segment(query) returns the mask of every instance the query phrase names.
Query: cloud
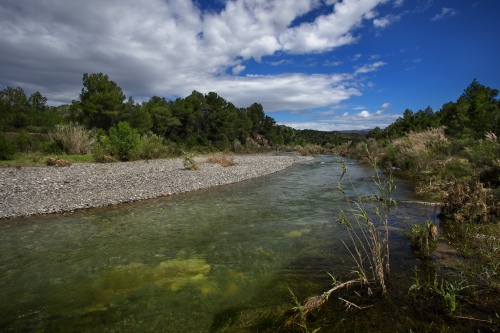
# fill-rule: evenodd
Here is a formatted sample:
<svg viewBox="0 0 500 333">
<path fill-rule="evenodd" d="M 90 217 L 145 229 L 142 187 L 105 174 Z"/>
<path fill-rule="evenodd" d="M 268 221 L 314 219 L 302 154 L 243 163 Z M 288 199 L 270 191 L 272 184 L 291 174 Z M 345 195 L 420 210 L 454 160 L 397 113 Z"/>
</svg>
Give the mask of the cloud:
<svg viewBox="0 0 500 333">
<path fill-rule="evenodd" d="M 68 103 L 77 97 L 81 89 L 83 73 L 105 73 L 122 88 L 127 95 L 139 100 L 145 100 L 154 95 L 170 98 L 185 97 L 195 90 L 205 93 L 214 91 L 235 104 L 243 107 L 257 101 L 262 103 L 267 111 L 311 109 L 335 104 L 363 93 L 357 84 L 359 74 L 365 74 L 376 70 L 386 63 L 378 62 L 357 68 L 353 73 L 308 74 L 296 73 L 277 75 L 241 75 L 247 69 L 250 61 L 262 62 L 263 56 L 328 52 L 337 47 L 354 43 L 360 38 L 356 33 L 364 21 L 375 18 L 375 8 L 388 0 L 325 1 L 297 0 L 252 1 L 246 0 L 226 1 L 221 10 L 207 10 L 190 0 L 150 0 L 139 2 L 132 0 L 85 1 L 35 0 L 3 0 L 0 15 L 0 43 L 2 47 L 0 54 L 0 86 L 21 86 L 26 92 L 38 90 L 53 104 Z M 306 21 L 299 18 L 326 4 L 323 14 Z"/>
<path fill-rule="evenodd" d="M 387 109 L 391 107 L 391 104 L 389 103 L 384 103 L 381 105 L 381 109 Z"/>
<path fill-rule="evenodd" d="M 244 71 L 246 67 L 247 66 L 240 65 L 236 65 L 236 66 L 232 68 L 232 73 L 233 75 L 237 75 Z"/>
<path fill-rule="evenodd" d="M 356 69 L 355 74 L 363 74 L 371 72 L 378 70 L 379 67 L 386 65 L 386 63 L 382 61 L 380 61 L 370 64 L 364 65 Z"/>
<path fill-rule="evenodd" d="M 381 18 L 377 18 L 373 20 L 373 23 L 376 28 L 384 28 L 400 20 L 402 16 L 398 15 L 394 15 L 390 14 L 391 15 L 387 15 Z"/>
<path fill-rule="evenodd" d="M 329 118 L 322 117 L 316 121 L 298 122 L 279 122 L 280 125 L 284 125 L 299 129 L 311 129 L 323 131 L 357 130 L 372 129 L 376 127 L 385 128 L 396 120 L 400 115 L 377 113 L 372 114 L 368 117 L 359 117 L 358 114 L 350 115 L 347 111 L 340 116 Z"/>
<path fill-rule="evenodd" d="M 394 7 L 401 7 L 403 5 L 404 1 L 405 0 L 394 0 Z"/>
<path fill-rule="evenodd" d="M 451 8 L 443 7 L 445 8 L 442 8 L 441 12 L 437 14 L 433 17 L 432 16 L 431 21 L 436 21 L 440 20 L 457 15 L 458 13 L 455 9 Z"/>
<path fill-rule="evenodd" d="M 368 111 L 364 110 L 362 111 L 361 112 L 357 114 L 357 117 L 363 118 L 367 118 L 371 116 L 371 115 Z"/>
</svg>

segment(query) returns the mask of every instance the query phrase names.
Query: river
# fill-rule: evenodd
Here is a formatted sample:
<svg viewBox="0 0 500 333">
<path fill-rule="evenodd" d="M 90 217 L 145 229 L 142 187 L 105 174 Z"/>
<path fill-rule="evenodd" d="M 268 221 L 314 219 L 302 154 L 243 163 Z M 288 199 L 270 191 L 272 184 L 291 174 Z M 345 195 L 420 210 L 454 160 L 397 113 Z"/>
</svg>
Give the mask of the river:
<svg viewBox="0 0 500 333">
<path fill-rule="evenodd" d="M 336 223 L 336 218 L 344 203 L 344 198 L 336 187 L 342 170 L 337 161 L 339 157 L 326 155 L 293 166 L 282 172 L 245 182 L 163 198 L 67 213 L 6 220 L 0 222 L 0 331 L 11 332 L 217 332 L 228 328 L 240 332 L 262 331 L 275 324 L 276 317 L 294 306 L 290 290 L 301 299 L 326 290 L 332 283 L 330 275 L 348 277 L 354 266 L 342 241 L 347 239 L 345 228 Z M 360 195 L 370 195 L 372 169 L 347 160 L 350 177 Z M 400 233 L 395 231 L 391 237 L 396 245 L 391 265 L 408 267 L 413 259 L 408 243 Z M 406 218 L 391 221 L 399 229 L 406 221 L 423 219 L 434 214 L 429 208 L 400 207 L 398 213 Z M 412 199 L 413 186 L 403 181 L 396 181 L 395 199 Z"/>
</svg>

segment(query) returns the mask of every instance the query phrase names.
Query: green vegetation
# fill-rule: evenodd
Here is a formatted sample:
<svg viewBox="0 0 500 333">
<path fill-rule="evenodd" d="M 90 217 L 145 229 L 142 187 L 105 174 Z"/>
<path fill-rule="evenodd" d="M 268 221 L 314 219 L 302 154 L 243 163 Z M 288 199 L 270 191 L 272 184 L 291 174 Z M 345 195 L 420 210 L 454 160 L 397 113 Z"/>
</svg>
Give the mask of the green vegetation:
<svg viewBox="0 0 500 333">
<path fill-rule="evenodd" d="M 83 87 L 78 99 L 72 101 L 71 105 L 62 105 L 54 108 L 47 105 L 47 99 L 37 92 L 28 97 L 21 88 L 8 87 L 0 92 L 0 160 L 23 160 L 22 155 L 31 154 L 49 155 L 70 154 L 75 155 L 93 153 L 96 161 L 130 160 L 177 156 L 181 156 L 183 151 L 211 152 L 220 151 L 233 151 L 239 153 L 289 149 L 300 143 L 305 144 L 304 140 L 296 137 L 296 131 L 290 127 L 276 125 L 275 120 L 265 114 L 262 105 L 255 103 L 246 108 L 239 108 L 213 92 L 205 94 L 195 91 L 185 98 L 178 98 L 173 101 L 156 96 L 141 104 L 135 102 L 132 97 L 127 98 L 119 86 L 106 75 L 99 73 L 85 74 L 83 76 Z"/>
<path fill-rule="evenodd" d="M 412 224 L 404 234 L 409 238 L 414 252 L 421 263 L 421 269 L 415 271 L 414 283 L 409 289 L 413 309 L 420 313 L 419 304 L 426 305 L 429 312 L 420 315 L 431 316 L 442 315 L 438 321 L 459 319 L 489 330 L 498 323 L 500 300 L 500 184 L 500 102 L 497 98 L 498 90 L 485 87 L 474 80 L 464 91 L 457 101 L 446 103 L 441 110 L 434 112 L 429 108 L 414 113 L 407 109 L 403 116 L 384 130 L 377 128 L 368 133 L 367 137 L 361 140 L 352 139 L 333 148 L 338 153 L 368 163 L 378 162 L 383 168 L 415 180 L 418 194 L 428 200 L 440 202 L 441 236 L 439 241 L 436 225 L 430 221 L 420 224 Z M 464 259 L 453 263 L 452 269 L 436 262 L 433 253 L 439 243 L 450 242 L 458 249 Z M 363 220 L 365 216 L 359 204 L 354 213 Z M 358 256 L 364 250 L 359 246 L 353 253 Z"/>
</svg>

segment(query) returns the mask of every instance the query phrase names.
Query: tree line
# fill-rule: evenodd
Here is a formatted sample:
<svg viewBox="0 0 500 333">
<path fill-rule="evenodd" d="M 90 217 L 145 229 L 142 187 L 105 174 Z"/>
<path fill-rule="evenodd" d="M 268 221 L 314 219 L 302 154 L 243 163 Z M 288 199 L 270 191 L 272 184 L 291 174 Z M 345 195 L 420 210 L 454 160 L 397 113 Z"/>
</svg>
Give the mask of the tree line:
<svg viewBox="0 0 500 333">
<path fill-rule="evenodd" d="M 102 73 L 85 73 L 83 77 L 83 87 L 77 100 L 73 100 L 71 104 L 54 107 L 47 106 L 47 99 L 37 92 L 28 97 L 21 88 L 8 87 L 0 92 L 0 132 L 16 132 L 22 130 L 38 133 L 49 133 L 57 124 L 76 123 L 86 127 L 84 128 L 104 131 L 108 133 L 111 128 L 116 128 L 119 123 L 126 123 L 140 135 L 151 133 L 189 149 L 196 147 L 212 147 L 218 149 L 228 149 L 238 144 L 244 145 L 253 140 L 270 147 L 290 144 L 294 141 L 295 131 L 291 128 L 277 125 L 273 118 L 266 115 L 261 104 L 255 103 L 245 108 L 239 108 L 214 92 L 203 94 L 195 90 L 187 97 L 168 100 L 164 97 L 154 96 L 146 102 L 136 103 L 132 97 L 127 98 L 120 87 L 106 75 Z"/>
<path fill-rule="evenodd" d="M 481 139 L 485 137 L 486 133 L 500 134 L 500 102 L 497 98 L 499 91 L 485 86 L 474 79 L 472 83 L 466 88 L 457 101 L 445 103 L 440 110 L 434 112 L 431 107 L 415 112 L 409 109 L 405 110 L 402 116 L 383 130 L 378 127 L 369 132 L 368 137 L 379 139 L 383 138 L 388 139 L 395 139 L 406 135 L 411 132 L 420 132 L 439 127 L 446 126 L 445 134 L 450 137 L 460 139 Z"/>
</svg>

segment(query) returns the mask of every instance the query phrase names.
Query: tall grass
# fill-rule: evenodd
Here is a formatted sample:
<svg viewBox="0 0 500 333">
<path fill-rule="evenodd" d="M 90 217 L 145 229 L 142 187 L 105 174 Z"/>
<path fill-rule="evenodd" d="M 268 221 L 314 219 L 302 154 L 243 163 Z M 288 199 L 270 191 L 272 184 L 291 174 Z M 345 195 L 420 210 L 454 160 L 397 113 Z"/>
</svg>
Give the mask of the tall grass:
<svg viewBox="0 0 500 333">
<path fill-rule="evenodd" d="M 348 249 L 357 267 L 357 272 L 363 283 L 368 285 L 375 284 L 382 294 L 387 293 L 387 283 L 390 273 L 389 225 L 389 214 L 396 203 L 392 198 L 395 186 L 391 175 L 384 179 L 380 174 L 375 163 L 373 164 L 375 171 L 374 184 L 377 192 L 372 191 L 372 196 L 374 200 L 370 205 L 364 201 L 359 193 L 356 189 L 349 175 L 348 170 L 344 162 L 340 159 L 339 163 L 342 168 L 342 174 L 338 182 L 338 189 L 344 195 L 348 208 L 347 212 L 341 210 L 339 214 L 338 221 L 340 224 L 346 226 L 350 236 L 351 246 L 344 243 Z M 355 196 L 354 200 L 348 196 L 341 182 L 344 177 L 347 177 L 348 185 L 354 190 Z"/>
<path fill-rule="evenodd" d="M 343 242 L 350 253 L 356 267 L 355 271 L 357 277 L 342 283 L 334 278 L 334 287 L 320 295 L 310 297 L 301 305 L 297 305 L 294 309 L 298 312 L 288 320 L 293 323 L 299 317 L 303 323 L 306 315 L 320 308 L 330 297 L 336 291 L 357 284 L 368 287 L 368 293 L 372 295 L 376 291 L 383 295 L 387 293 L 390 270 L 389 225 L 389 215 L 395 206 L 395 202 L 392 198 L 395 187 L 391 174 L 385 178 L 381 176 L 376 166 L 376 161 L 371 159 L 375 170 L 374 184 L 377 192 L 372 191 L 373 200 L 370 205 L 364 200 L 355 187 L 343 160 L 338 161 L 343 171 L 338 181 L 338 188 L 345 198 L 348 207 L 346 211 L 340 209 L 338 221 L 341 225 L 345 226 L 348 231 L 350 242 Z M 355 194 L 354 198 L 350 197 L 341 181 L 345 178 L 348 184 Z M 362 308 L 344 299 L 338 298 L 349 307 Z"/>
<path fill-rule="evenodd" d="M 64 153 L 75 155 L 86 154 L 91 150 L 96 140 L 95 134 L 91 131 L 87 130 L 81 125 L 71 123 L 65 124 L 56 125 L 55 129 L 48 134 L 51 141 L 55 143 Z"/>
</svg>

